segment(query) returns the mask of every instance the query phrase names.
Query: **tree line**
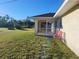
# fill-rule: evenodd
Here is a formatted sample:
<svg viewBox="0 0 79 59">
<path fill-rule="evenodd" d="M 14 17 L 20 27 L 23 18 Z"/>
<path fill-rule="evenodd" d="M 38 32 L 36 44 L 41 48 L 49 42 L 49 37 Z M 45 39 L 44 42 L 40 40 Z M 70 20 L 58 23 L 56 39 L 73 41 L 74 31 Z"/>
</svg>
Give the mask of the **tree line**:
<svg viewBox="0 0 79 59">
<path fill-rule="evenodd" d="M 0 16 L 0 28 L 4 28 L 3 27 L 10 29 L 8 30 L 20 29 L 29 28 L 33 28 L 34 26 L 34 22 L 29 19 L 28 18 L 19 20 L 15 19 L 14 18 L 9 16 L 10 15 L 6 15 L 4 16 Z"/>
</svg>

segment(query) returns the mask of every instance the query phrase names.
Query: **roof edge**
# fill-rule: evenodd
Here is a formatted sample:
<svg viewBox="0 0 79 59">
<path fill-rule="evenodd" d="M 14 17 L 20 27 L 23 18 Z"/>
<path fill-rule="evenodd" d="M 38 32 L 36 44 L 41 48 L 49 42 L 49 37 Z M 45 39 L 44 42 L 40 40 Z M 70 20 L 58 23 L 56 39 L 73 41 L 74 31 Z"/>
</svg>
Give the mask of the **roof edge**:
<svg viewBox="0 0 79 59">
<path fill-rule="evenodd" d="M 54 16 L 55 18 L 56 16 L 62 9 L 66 4 L 68 1 L 69 0 L 65 0 L 58 10 Z"/>
<path fill-rule="evenodd" d="M 31 16 L 34 17 L 52 17 L 56 14 L 54 13 L 46 13 L 44 14 L 37 15 L 35 16 Z"/>
</svg>

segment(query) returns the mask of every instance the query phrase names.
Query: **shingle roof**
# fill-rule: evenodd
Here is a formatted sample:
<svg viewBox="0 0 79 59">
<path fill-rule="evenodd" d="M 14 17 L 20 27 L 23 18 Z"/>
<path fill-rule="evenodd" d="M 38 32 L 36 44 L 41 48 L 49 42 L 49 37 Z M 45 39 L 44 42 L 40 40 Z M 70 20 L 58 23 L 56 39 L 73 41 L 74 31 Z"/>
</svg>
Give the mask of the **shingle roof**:
<svg viewBox="0 0 79 59">
<path fill-rule="evenodd" d="M 33 16 L 34 17 L 52 17 L 56 14 L 54 13 L 47 13 L 45 14 L 44 14 Z"/>
</svg>

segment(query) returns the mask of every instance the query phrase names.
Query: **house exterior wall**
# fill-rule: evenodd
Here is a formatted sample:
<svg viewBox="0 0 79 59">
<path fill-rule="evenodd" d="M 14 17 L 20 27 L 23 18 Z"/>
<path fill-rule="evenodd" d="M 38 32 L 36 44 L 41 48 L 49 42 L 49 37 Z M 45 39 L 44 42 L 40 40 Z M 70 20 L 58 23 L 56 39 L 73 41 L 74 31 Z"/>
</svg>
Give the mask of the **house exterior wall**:
<svg viewBox="0 0 79 59">
<path fill-rule="evenodd" d="M 79 4 L 77 5 L 70 10 L 66 13 L 63 15 L 62 20 L 63 30 L 65 33 L 65 37 L 64 35 L 65 38 L 64 39 L 67 46 L 74 52 L 79 56 Z"/>
</svg>

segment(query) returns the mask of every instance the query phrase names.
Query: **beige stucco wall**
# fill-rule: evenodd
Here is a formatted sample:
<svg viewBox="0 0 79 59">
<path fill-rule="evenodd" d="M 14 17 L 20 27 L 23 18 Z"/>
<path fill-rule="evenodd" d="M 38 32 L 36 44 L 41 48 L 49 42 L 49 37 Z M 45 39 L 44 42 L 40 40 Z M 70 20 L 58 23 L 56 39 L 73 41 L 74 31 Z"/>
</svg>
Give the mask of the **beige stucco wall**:
<svg viewBox="0 0 79 59">
<path fill-rule="evenodd" d="M 65 41 L 67 42 L 65 42 L 69 48 L 73 51 L 79 56 L 79 4 L 74 7 L 64 15 L 63 14 L 62 20 L 63 26 L 63 30 L 65 33 Z"/>
</svg>

